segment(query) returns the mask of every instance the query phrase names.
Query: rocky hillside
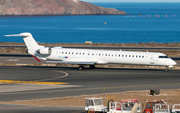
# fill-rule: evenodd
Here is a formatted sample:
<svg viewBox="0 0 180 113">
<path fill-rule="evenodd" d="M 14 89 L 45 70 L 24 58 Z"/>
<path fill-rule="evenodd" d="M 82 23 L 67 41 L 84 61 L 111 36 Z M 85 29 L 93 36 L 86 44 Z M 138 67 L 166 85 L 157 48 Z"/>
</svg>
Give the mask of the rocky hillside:
<svg viewBox="0 0 180 113">
<path fill-rule="evenodd" d="M 75 0 L 0 0 L 0 15 L 120 15 L 127 14 L 123 11 L 119 11 L 115 9 L 109 8 L 105 8 L 89 3 L 81 1 Z"/>
</svg>

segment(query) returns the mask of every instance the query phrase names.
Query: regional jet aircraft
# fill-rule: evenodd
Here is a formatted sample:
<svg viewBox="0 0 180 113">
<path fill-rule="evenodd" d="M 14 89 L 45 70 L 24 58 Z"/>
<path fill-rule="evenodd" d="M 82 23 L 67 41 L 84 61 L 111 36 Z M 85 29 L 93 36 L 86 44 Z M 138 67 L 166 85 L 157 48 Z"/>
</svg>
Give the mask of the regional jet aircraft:
<svg viewBox="0 0 180 113">
<path fill-rule="evenodd" d="M 95 68 L 95 65 L 112 64 L 130 64 L 137 65 L 156 66 L 163 66 L 165 67 L 165 71 L 168 71 L 169 68 L 175 67 L 176 63 L 176 62 L 162 53 L 152 52 L 141 52 L 121 51 L 103 50 L 83 49 L 74 49 L 58 47 L 52 47 L 52 48 L 39 45 L 37 43 L 32 36 L 31 33 L 20 33 L 22 34 L 8 35 L 4 35 L 7 36 L 19 36 L 23 37 L 25 43 L 28 49 L 27 53 L 33 56 L 36 60 L 40 62 L 53 63 L 64 63 L 75 64 L 79 65 L 79 70 L 85 69 L 84 68 L 84 66 L 88 64 L 91 69 Z"/>
</svg>

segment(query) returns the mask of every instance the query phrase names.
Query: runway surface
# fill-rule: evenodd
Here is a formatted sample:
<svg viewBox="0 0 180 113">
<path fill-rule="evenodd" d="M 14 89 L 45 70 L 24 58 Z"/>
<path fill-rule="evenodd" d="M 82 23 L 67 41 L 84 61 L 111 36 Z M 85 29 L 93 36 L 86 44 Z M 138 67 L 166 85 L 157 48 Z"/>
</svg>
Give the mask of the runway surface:
<svg viewBox="0 0 180 113">
<path fill-rule="evenodd" d="M 180 70 L 171 70 L 168 72 L 164 72 L 164 70 L 144 69 L 118 69 L 120 68 L 114 69 L 113 68 L 105 69 L 101 68 L 92 70 L 88 68 L 80 72 L 77 68 L 73 68 L 45 67 L 27 67 L 29 66 L 22 67 L 0 66 L 0 70 L 1 74 L 0 79 L 3 80 L 33 81 L 54 82 L 66 82 L 69 84 L 63 85 L 53 85 L 31 84 L 10 84 L 12 85 L 1 84 L 2 88 L 1 86 L 0 100 L 3 101 L 25 100 L 34 99 L 50 98 L 59 97 L 74 96 L 87 95 L 107 93 L 121 92 L 125 91 L 140 90 L 148 90 L 152 88 L 156 85 L 156 88 L 164 89 L 179 88 L 180 86 L 179 80 L 180 78 L 179 74 Z M 67 73 L 67 76 L 64 74 Z"/>
<path fill-rule="evenodd" d="M 180 70 L 171 70 L 168 72 L 164 72 L 164 70 L 154 69 L 134 69 L 106 68 L 90 69 L 86 68 L 82 71 L 79 71 L 78 68 L 70 67 L 62 67 L 64 68 L 56 67 L 42 67 L 20 66 L 0 66 L 0 80 L 15 80 L 15 83 L 0 83 L 0 101 L 6 101 L 25 100 L 38 99 L 63 97 L 72 96 L 91 95 L 96 94 L 111 93 L 128 91 L 145 90 L 154 89 L 155 84 L 155 88 L 162 89 L 178 89 L 180 86 L 179 79 L 180 81 L 180 75 L 179 77 Z M 67 108 L 69 109 L 58 107 L 54 108 L 50 107 L 40 107 L 24 106 L 4 105 L 0 104 L 0 112 L 5 113 L 9 113 L 12 111 L 15 113 L 21 112 L 26 113 L 33 112 L 37 113 L 42 111 L 57 112 L 64 112 L 71 113 L 75 110 L 77 113 L 81 113 L 84 109 L 80 108 Z M 53 82 L 64 82 L 69 83 L 62 85 L 55 85 L 33 84 L 26 84 L 16 83 L 16 81 L 30 81 Z"/>
<path fill-rule="evenodd" d="M 84 113 L 84 108 L 80 107 L 55 107 L 39 106 L 30 106 L 14 105 L 6 105 L 0 104 L 0 113 Z"/>
</svg>

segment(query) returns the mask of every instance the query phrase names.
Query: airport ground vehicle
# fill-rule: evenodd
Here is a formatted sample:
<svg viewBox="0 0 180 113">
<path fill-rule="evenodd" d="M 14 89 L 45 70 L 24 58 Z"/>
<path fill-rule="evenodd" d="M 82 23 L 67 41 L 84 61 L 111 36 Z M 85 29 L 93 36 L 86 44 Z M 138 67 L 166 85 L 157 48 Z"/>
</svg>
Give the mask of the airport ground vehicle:
<svg viewBox="0 0 180 113">
<path fill-rule="evenodd" d="M 144 108 L 144 113 L 153 113 L 153 108 L 154 106 L 160 104 L 158 105 L 165 104 L 167 103 L 163 100 L 155 100 L 153 101 L 146 101 L 145 110 Z"/>
<path fill-rule="evenodd" d="M 110 102 L 108 108 L 109 108 L 107 113 L 132 113 L 130 112 L 135 113 L 141 113 L 142 111 L 142 107 L 141 103 L 139 103 L 137 99 L 124 99 L 126 100 L 122 100 L 119 102 Z"/>
<path fill-rule="evenodd" d="M 91 112 L 100 113 L 107 112 L 107 109 L 103 104 L 102 98 L 98 98 L 92 97 L 94 98 L 85 98 L 85 113 L 87 113 Z"/>
<path fill-rule="evenodd" d="M 142 107 L 141 103 L 139 103 L 138 99 L 123 99 L 125 100 L 121 100 L 121 104 L 122 102 L 124 106 L 129 107 L 132 109 L 132 108 L 137 102 L 138 105 L 137 112 L 142 112 Z"/>
<path fill-rule="evenodd" d="M 134 111 L 138 112 L 142 112 L 142 107 L 140 103 L 139 103 L 137 99 L 126 99 L 119 102 L 113 102 L 115 101 L 108 102 L 108 106 L 106 107 L 104 106 L 102 102 L 102 98 L 85 98 L 85 111 L 86 113 L 90 112 L 95 113 L 129 113 L 131 112 L 133 108 L 135 108 Z"/>
<path fill-rule="evenodd" d="M 172 108 L 172 111 L 170 112 L 175 113 L 180 113 L 180 104 L 174 104 Z"/>
<path fill-rule="evenodd" d="M 168 103 L 163 100 L 155 100 L 153 101 L 146 101 L 146 105 L 144 111 L 144 113 L 180 113 L 180 104 L 166 104 Z"/>
</svg>

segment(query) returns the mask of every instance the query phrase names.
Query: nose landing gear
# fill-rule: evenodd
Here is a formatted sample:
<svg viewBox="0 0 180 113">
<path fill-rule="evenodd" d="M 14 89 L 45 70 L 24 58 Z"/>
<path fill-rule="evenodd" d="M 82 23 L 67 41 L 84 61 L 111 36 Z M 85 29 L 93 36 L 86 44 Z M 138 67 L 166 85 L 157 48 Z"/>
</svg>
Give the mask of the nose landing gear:
<svg viewBox="0 0 180 113">
<path fill-rule="evenodd" d="M 84 68 L 84 66 L 82 64 L 80 67 L 79 65 L 79 70 L 83 70 Z"/>
<path fill-rule="evenodd" d="M 168 72 L 169 67 L 167 65 L 165 68 L 165 72 Z"/>
</svg>

